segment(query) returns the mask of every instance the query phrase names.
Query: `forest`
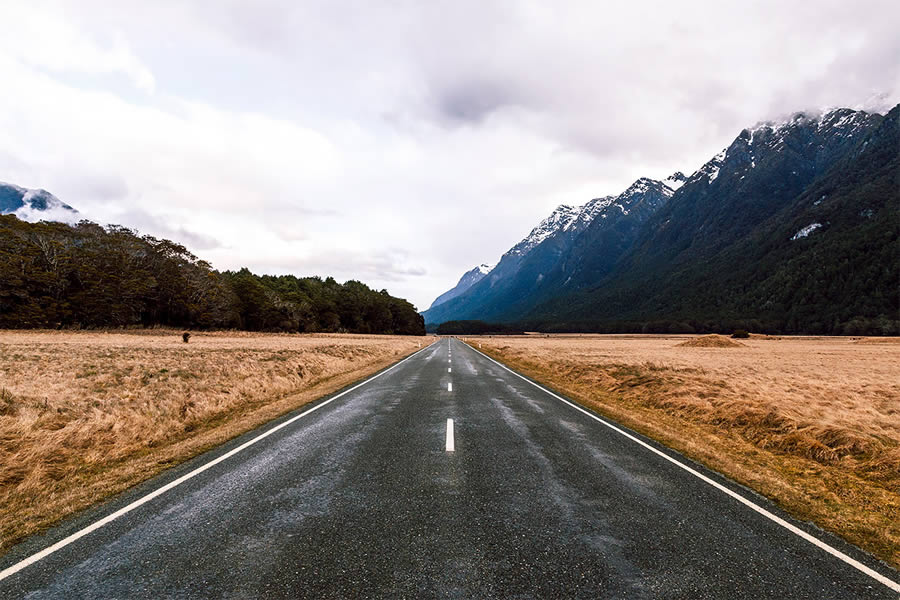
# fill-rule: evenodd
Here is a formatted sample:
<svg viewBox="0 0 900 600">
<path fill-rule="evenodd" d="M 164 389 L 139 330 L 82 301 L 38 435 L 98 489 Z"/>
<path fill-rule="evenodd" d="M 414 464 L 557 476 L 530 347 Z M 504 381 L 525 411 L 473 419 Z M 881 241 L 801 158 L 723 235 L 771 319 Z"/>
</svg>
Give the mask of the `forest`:
<svg viewBox="0 0 900 600">
<path fill-rule="evenodd" d="M 85 220 L 75 225 L 52 222 L 29 223 L 10 215 L 0 215 L 0 328 L 111 328 L 167 326 L 192 329 L 233 329 L 288 332 L 341 332 L 382 334 L 425 335 L 424 321 L 410 302 L 391 296 L 386 290 L 376 291 L 357 281 L 337 283 L 333 278 L 257 275 L 246 269 L 219 272 L 175 242 L 146 235 L 115 225 L 104 227 Z"/>
</svg>

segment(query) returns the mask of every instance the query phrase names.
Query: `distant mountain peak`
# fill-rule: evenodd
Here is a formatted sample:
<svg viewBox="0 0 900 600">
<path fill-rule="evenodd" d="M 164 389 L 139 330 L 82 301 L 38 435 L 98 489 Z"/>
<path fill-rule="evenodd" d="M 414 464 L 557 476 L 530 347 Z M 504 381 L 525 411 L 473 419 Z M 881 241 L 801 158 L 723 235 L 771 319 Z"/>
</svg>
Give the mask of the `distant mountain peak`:
<svg viewBox="0 0 900 600">
<path fill-rule="evenodd" d="M 462 276 L 454 287 L 436 298 L 432 303 L 429 310 L 454 298 L 465 292 L 473 285 L 477 283 L 482 279 L 493 269 L 494 265 L 484 263 L 468 271 Z"/>
<path fill-rule="evenodd" d="M 804 127 L 815 123 L 817 132 L 826 129 L 836 129 L 845 135 L 854 133 L 854 130 L 861 130 L 867 128 L 870 123 L 871 114 L 865 111 L 848 108 L 836 108 L 825 110 L 817 114 L 806 112 L 796 112 L 787 117 L 781 119 L 761 121 L 752 127 L 742 131 L 739 138 L 743 138 L 752 143 L 756 141 L 758 134 L 767 134 L 782 137 L 785 132 L 796 127 Z"/>
<path fill-rule="evenodd" d="M 710 183 L 716 180 L 722 165 L 727 155 L 728 148 L 724 148 L 706 163 L 691 176 L 687 181 L 693 181 L 706 177 Z"/>
<path fill-rule="evenodd" d="M 577 217 L 580 212 L 581 208 L 564 204 L 558 206 L 551 214 L 540 222 L 526 237 L 507 252 L 506 255 L 523 255 L 527 253 L 557 231 L 565 228 L 571 224 Z"/>
<path fill-rule="evenodd" d="M 622 195 L 629 195 L 637 193 L 641 193 L 645 192 L 652 187 L 655 181 L 645 177 L 642 177 L 637 180 L 630 186 L 626 190 Z"/>
<path fill-rule="evenodd" d="M 33 222 L 44 220 L 49 221 L 58 221 L 72 223 L 79 219 L 79 211 L 64 203 L 51 193 L 43 189 L 31 189 L 8 183 L 0 182 L 0 214 L 14 214 L 21 220 Z"/>
<path fill-rule="evenodd" d="M 666 197 L 671 197 L 673 188 L 657 180 L 641 177 L 635 181 L 623 192 L 617 196 L 608 196 L 595 198 L 580 206 L 560 205 L 522 240 L 507 252 L 504 256 L 523 256 L 558 232 L 567 232 L 578 233 L 584 229 L 599 216 L 612 206 L 619 208 L 624 214 L 628 214 L 628 206 L 649 191 L 655 191 Z M 684 179 L 684 175 L 678 171 L 677 175 Z"/>
<path fill-rule="evenodd" d="M 667 196 L 671 195 L 673 191 L 671 187 L 659 181 L 645 177 L 642 177 L 637 180 L 622 193 L 617 198 L 625 201 L 629 201 L 635 197 L 646 193 L 652 190 Z"/>
<path fill-rule="evenodd" d="M 677 171 L 671 175 L 662 182 L 673 191 L 677 191 L 687 180 L 687 177 L 681 171 Z"/>
</svg>

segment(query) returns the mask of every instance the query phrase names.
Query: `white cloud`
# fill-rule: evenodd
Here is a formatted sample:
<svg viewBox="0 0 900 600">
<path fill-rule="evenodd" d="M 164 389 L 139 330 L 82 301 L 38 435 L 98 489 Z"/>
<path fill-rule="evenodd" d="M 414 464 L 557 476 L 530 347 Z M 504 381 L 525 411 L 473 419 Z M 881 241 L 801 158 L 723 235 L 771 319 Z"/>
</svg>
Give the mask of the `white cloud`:
<svg viewBox="0 0 900 600">
<path fill-rule="evenodd" d="M 5 25 L 0 41 L 2 52 L 32 66 L 59 73 L 73 72 L 91 75 L 123 74 L 139 89 L 146 92 L 153 92 L 155 85 L 154 76 L 147 67 L 138 60 L 131 50 L 123 33 L 117 30 L 102 31 L 102 40 L 87 33 L 68 20 L 66 5 L 60 3 L 35 1 L 21 2 L 11 0 L 0 4 L 0 19 Z M 68 5 L 71 10 L 76 5 Z"/>
<path fill-rule="evenodd" d="M 900 40 L 893 29 L 900 11 L 892 2 L 865 1 L 850 10 L 835 0 L 816 3 L 628 3 L 611 6 L 588 2 L 557 5 L 523 2 L 394 3 L 391 7 L 339 2 L 116 2 L 87 0 L 65 3 L 3 3 L 0 13 L 8 29 L 0 43 L 0 76 L 10 91 L 0 97 L 0 179 L 47 189 L 91 218 L 122 223 L 178 239 L 218 266 L 358 278 L 426 306 L 473 265 L 494 261 L 558 203 L 576 204 L 623 189 L 640 175 L 659 177 L 696 168 L 746 126 L 796 110 L 829 106 L 891 106 L 900 100 Z"/>
</svg>

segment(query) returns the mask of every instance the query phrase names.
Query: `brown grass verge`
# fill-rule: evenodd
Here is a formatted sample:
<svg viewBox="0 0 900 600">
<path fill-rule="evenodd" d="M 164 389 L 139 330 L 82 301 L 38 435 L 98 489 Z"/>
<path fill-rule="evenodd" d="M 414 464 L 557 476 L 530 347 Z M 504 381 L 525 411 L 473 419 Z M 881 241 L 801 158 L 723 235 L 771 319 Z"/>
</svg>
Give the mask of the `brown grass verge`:
<svg viewBox="0 0 900 600">
<path fill-rule="evenodd" d="M 431 339 L 396 336 L 323 335 L 288 335 L 237 333 L 194 333 L 189 344 L 182 343 L 180 331 L 153 330 L 110 333 L 68 332 L 0 332 L 0 554 L 8 550 L 12 544 L 68 516 L 285 413 L 373 373 L 426 345 Z"/>
<path fill-rule="evenodd" d="M 742 351 L 673 345 L 684 337 L 586 336 L 539 338 L 514 337 L 470 340 L 482 351 L 604 415 L 657 440 L 767 496 L 799 519 L 812 521 L 900 569 L 900 348 L 895 344 L 856 344 L 849 338 L 746 339 Z"/>
</svg>

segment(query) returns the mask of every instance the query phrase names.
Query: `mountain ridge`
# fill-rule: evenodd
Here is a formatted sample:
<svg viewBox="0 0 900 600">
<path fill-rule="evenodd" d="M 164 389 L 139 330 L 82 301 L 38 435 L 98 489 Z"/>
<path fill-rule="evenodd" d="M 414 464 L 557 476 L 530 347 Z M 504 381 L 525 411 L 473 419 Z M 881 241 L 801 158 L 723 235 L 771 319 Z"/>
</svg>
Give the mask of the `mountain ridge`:
<svg viewBox="0 0 900 600">
<path fill-rule="evenodd" d="M 621 194 L 595 198 L 579 206 L 560 205 L 524 238 L 503 255 L 495 268 L 483 279 L 452 299 L 422 312 L 428 323 L 475 318 L 490 320 L 514 307 L 517 315 L 522 314 L 542 297 L 542 291 L 547 290 L 565 265 L 558 264 L 567 254 L 571 246 L 578 237 L 597 223 L 603 229 L 614 229 L 624 220 L 628 220 L 633 206 L 639 206 L 640 215 L 631 216 L 630 220 L 641 220 L 647 210 L 654 210 L 675 192 L 662 182 L 640 177 Z M 653 200 L 645 204 L 639 201 L 649 194 Z"/>
<path fill-rule="evenodd" d="M 437 297 L 431 304 L 429 309 L 439 305 L 463 293 L 473 285 L 479 281 L 491 271 L 496 266 L 485 263 L 480 264 L 482 265 L 477 266 L 463 274 L 455 286 Z"/>
<path fill-rule="evenodd" d="M 485 293 L 486 283 L 477 284 L 438 311 L 422 313 L 431 325 L 447 320 L 474 319 L 524 323 L 535 329 L 611 328 L 616 323 L 645 324 L 662 319 L 683 330 L 711 328 L 700 318 L 703 311 L 719 323 L 753 322 L 757 329 L 822 332 L 843 331 L 851 322 L 880 323 L 881 330 L 890 330 L 897 321 L 897 297 L 885 299 L 884 291 L 897 272 L 869 276 L 876 298 L 865 307 L 840 295 L 819 292 L 837 305 L 827 306 L 813 298 L 795 298 L 793 304 L 762 299 L 755 305 L 749 299 L 756 293 L 733 274 L 738 273 L 781 298 L 745 258 L 750 256 L 783 279 L 799 287 L 819 285 L 803 281 L 804 273 L 787 271 L 771 258 L 777 255 L 818 270 L 830 268 L 805 255 L 807 244 L 817 245 L 835 225 L 822 215 L 800 209 L 802 195 L 829 178 L 855 177 L 858 194 L 844 193 L 844 212 L 870 221 L 880 239 L 898 235 L 886 215 L 891 205 L 899 209 L 898 186 L 891 187 L 875 162 L 862 163 L 868 145 L 877 144 L 887 156 L 900 154 L 900 142 L 880 130 L 891 127 L 900 106 L 885 115 L 841 108 L 814 115 L 799 112 L 780 122 L 766 122 L 741 130 L 733 141 L 688 177 L 678 172 L 658 183 L 655 197 L 630 218 L 633 209 L 619 202 L 621 215 L 613 226 L 603 223 L 612 217 L 611 202 L 565 243 L 558 243 L 566 225 L 574 219 L 571 207 L 561 207 L 537 227 L 539 240 L 505 272 L 497 272 L 491 285 L 507 288 L 507 296 Z M 848 224 L 842 234 L 848 256 L 861 251 L 863 225 Z M 867 251 L 891 259 L 885 241 Z M 799 214 L 804 216 L 791 221 L 789 233 L 778 219 Z M 852 275 L 842 274 L 862 291 L 870 291 Z M 827 243 L 833 261 L 846 259 Z M 824 320 L 809 312 L 808 305 L 829 316 Z M 641 178 L 626 191 L 651 185 Z M 869 188 L 877 184 L 883 196 L 873 196 Z M 828 200 L 814 199 L 812 207 L 828 205 Z M 846 225 L 850 217 L 836 213 Z M 528 237 L 503 256 L 525 243 Z"/>
</svg>

